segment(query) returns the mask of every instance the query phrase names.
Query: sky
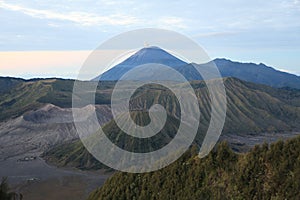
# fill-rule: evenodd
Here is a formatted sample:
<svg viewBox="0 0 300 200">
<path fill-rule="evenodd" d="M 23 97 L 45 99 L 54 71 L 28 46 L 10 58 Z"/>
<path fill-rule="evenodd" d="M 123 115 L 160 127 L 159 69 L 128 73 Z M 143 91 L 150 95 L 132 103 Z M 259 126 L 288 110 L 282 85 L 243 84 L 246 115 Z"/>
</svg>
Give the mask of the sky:
<svg viewBox="0 0 300 200">
<path fill-rule="evenodd" d="M 0 76 L 10 76 L 26 78 L 41 77 L 51 77 L 74 78 L 87 57 L 95 49 L 103 42 L 114 36 L 127 31 L 142 28 L 161 28 L 175 31 L 185 35 L 198 43 L 207 53 L 212 58 L 226 58 L 234 61 L 262 63 L 284 71 L 300 75 L 300 0 L 241 1 L 237 0 L 184 1 L 179 0 L 175 1 L 142 1 L 128 0 L 124 1 L 108 0 L 42 0 L 0 0 Z"/>
</svg>

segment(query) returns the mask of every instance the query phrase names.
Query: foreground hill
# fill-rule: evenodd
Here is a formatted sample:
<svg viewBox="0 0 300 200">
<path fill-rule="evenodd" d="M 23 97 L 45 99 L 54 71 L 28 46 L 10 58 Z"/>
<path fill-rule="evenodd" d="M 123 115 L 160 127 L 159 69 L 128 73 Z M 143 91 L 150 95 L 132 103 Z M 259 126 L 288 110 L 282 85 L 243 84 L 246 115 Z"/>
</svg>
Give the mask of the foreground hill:
<svg viewBox="0 0 300 200">
<path fill-rule="evenodd" d="M 257 146 L 248 153 L 244 154 L 237 154 L 233 152 L 226 143 L 219 144 L 215 151 L 211 152 L 207 157 L 200 159 L 196 156 L 197 148 L 193 148 L 174 163 L 164 169 L 150 173 L 138 174 L 122 173 L 118 172 L 106 181 L 104 185 L 91 194 L 88 200 L 124 199 L 149 200 L 154 200 L 176 199 L 180 200 L 199 199 L 300 199 L 300 137 L 284 142 L 280 141 L 269 146 L 265 144 L 261 146 Z"/>
</svg>

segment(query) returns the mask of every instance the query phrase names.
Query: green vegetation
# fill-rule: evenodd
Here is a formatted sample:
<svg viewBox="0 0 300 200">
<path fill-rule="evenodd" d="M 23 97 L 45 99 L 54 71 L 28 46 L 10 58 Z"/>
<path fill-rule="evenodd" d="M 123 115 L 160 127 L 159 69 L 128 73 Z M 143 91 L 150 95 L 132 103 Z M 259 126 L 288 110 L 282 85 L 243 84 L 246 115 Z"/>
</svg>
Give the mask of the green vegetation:
<svg viewBox="0 0 300 200">
<path fill-rule="evenodd" d="M 72 107 L 72 94 L 74 81 L 72 80 L 67 80 L 57 79 L 51 83 L 51 89 L 43 96 L 38 99 L 38 102 L 45 103 L 51 103 L 60 107 Z"/>
<path fill-rule="evenodd" d="M 249 152 L 245 154 L 238 154 L 233 152 L 225 142 L 220 143 L 214 152 L 213 150 L 207 157 L 200 159 L 196 156 L 197 150 L 195 146 L 177 161 L 169 166 L 156 172 L 141 174 L 117 173 L 107 180 L 103 186 L 95 191 L 89 196 L 88 200 L 123 200 L 127 199 L 146 200 L 152 199 L 159 200 L 212 199 L 300 199 L 300 136 L 285 142 L 281 141 L 270 145 L 266 144 L 260 146 L 256 146 Z"/>
<path fill-rule="evenodd" d="M 15 200 L 19 199 L 22 200 L 22 195 L 11 191 L 9 187 L 7 178 L 2 178 L 2 180 L 0 184 L 0 200 Z"/>
<path fill-rule="evenodd" d="M 35 79 L 27 81 L 22 81 L 18 79 L 8 78 L 0 78 L 0 88 L 9 86 L 10 90 L 4 91 L 0 96 L 0 121 L 7 120 L 18 117 L 29 111 L 38 109 L 39 108 L 46 104 L 53 104 L 60 107 L 67 108 L 72 107 L 72 95 L 74 80 L 56 79 Z M 112 82 L 108 82 L 98 87 L 96 95 L 96 104 L 106 104 L 110 102 L 110 97 L 111 91 L 110 91 L 113 86 Z"/>
<path fill-rule="evenodd" d="M 12 88 L 15 87 L 25 81 L 25 80 L 18 78 L 4 77 L 0 77 L 0 94 L 4 93 L 8 91 Z"/>
<path fill-rule="evenodd" d="M 233 78 L 224 78 L 224 82 L 226 89 L 228 102 L 227 117 L 224 132 L 229 133 L 240 134 L 247 133 L 251 130 L 254 134 L 260 132 L 279 132 L 296 130 L 300 128 L 299 117 L 300 119 L 300 109 L 299 105 L 300 99 L 300 90 L 292 89 L 276 89 L 266 86 L 246 82 Z M 4 93 L 0 96 L 0 113 L 1 111 L 0 121 L 6 120 L 17 117 L 28 111 L 36 109 L 48 103 L 63 107 L 71 107 L 72 103 L 72 93 L 74 80 L 52 79 L 41 79 L 22 82 L 19 82 L 11 88 L 11 90 Z M 159 103 L 165 107 L 169 115 L 175 117 L 179 118 L 180 114 L 180 108 L 175 96 L 166 88 L 152 85 L 139 89 L 134 95 L 131 100 L 132 108 L 146 109 L 155 103 Z M 192 81 L 192 85 L 195 90 L 198 97 L 201 112 L 202 116 L 201 121 L 203 131 L 210 121 L 210 101 L 207 89 L 203 81 Z M 96 104 L 109 104 L 112 90 L 114 86 L 114 82 L 104 82 L 97 87 L 96 100 Z M 179 83 L 178 87 L 182 87 Z"/>
<path fill-rule="evenodd" d="M 200 160 L 195 156 L 196 149 L 194 148 L 188 152 L 178 161 L 169 167 L 153 173 L 143 174 L 132 174 L 118 173 L 114 176 L 100 189 L 91 194 L 90 199 L 242 199 L 299 199 L 300 183 L 300 163 L 299 151 L 300 142 L 299 138 L 286 142 L 279 142 L 270 146 L 266 145 L 256 147 L 250 152 L 246 154 L 234 154 L 225 143 L 221 143 L 218 148 L 207 157 Z M 233 78 L 224 78 L 224 83 L 226 87 L 228 105 L 226 122 L 224 127 L 223 134 L 254 134 L 266 132 L 270 133 L 296 131 L 300 130 L 300 90 L 287 88 L 283 89 L 275 89 L 267 86 L 250 83 Z M 116 144 L 124 149 L 140 152 L 145 152 L 157 149 L 169 142 L 176 132 L 180 118 L 180 108 L 174 95 L 166 88 L 155 85 L 148 85 L 137 90 L 130 102 L 132 111 L 131 116 L 139 125 L 146 125 L 149 121 L 149 117 L 146 111 L 154 104 L 160 104 L 166 108 L 168 116 L 167 122 L 163 130 L 149 141 L 137 140 L 127 135 L 120 130 L 113 120 L 104 125 L 104 131 L 111 140 Z M 20 116 L 29 111 L 37 109 L 49 103 L 62 107 L 71 107 L 72 99 L 72 89 L 74 80 L 51 79 L 42 79 L 26 81 L 22 80 L 0 80 L 0 84 L 5 84 L 11 89 L 0 93 L 0 121 Z M 44 154 L 48 161 L 55 163 L 60 166 L 69 166 L 81 169 L 109 169 L 92 157 L 78 140 L 54 148 Z M 205 83 L 201 81 L 192 81 L 191 83 L 197 95 L 201 112 L 200 127 L 195 141 L 196 145 L 201 145 L 202 134 L 206 130 L 210 120 L 210 99 Z M 106 82 L 97 88 L 96 99 L 97 104 L 109 104 L 114 82 Z M 4 180 L 3 191 L 7 191 Z"/>
<path fill-rule="evenodd" d="M 69 143 L 52 148 L 51 150 L 47 152 L 43 155 L 45 159 L 49 162 L 58 166 L 63 166 L 74 167 L 83 170 L 91 170 L 104 169 L 108 171 L 111 169 L 101 163 L 92 156 L 86 149 L 82 144 L 80 141 L 75 141 L 70 143 Z"/>
<path fill-rule="evenodd" d="M 41 105 L 41 103 L 37 101 L 40 97 L 44 96 L 47 92 L 51 90 L 51 80 L 47 80 L 49 81 L 26 82 L 21 83 L 23 84 L 19 84 L 15 87 L 0 96 L 0 111 L 1 115 L 0 117 L 0 121 L 4 120 L 8 120 L 8 119 L 17 117 L 28 111 L 33 110 L 39 108 Z"/>
</svg>

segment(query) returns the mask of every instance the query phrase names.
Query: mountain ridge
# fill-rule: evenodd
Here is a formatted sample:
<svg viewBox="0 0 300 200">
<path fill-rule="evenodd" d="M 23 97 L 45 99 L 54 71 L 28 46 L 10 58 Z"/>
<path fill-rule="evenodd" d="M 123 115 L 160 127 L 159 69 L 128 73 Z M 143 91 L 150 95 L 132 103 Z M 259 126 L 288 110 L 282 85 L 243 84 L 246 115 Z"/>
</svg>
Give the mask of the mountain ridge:
<svg viewBox="0 0 300 200">
<path fill-rule="evenodd" d="M 300 76 L 277 70 L 274 68 L 266 65 L 262 63 L 258 64 L 252 63 L 245 63 L 232 61 L 224 58 L 217 58 L 207 63 L 202 64 L 192 63 L 186 63 L 170 53 L 158 47 L 147 47 L 141 49 L 122 62 L 114 66 L 107 71 L 91 80 L 98 81 L 113 81 L 118 80 L 125 74 L 132 69 L 140 65 L 154 63 L 165 65 L 174 69 L 181 73 L 188 81 L 195 80 L 204 80 L 195 67 L 200 67 L 210 73 L 212 66 L 216 65 L 222 77 L 233 77 L 255 83 L 263 84 L 278 88 L 285 87 L 295 88 L 300 89 Z M 150 79 L 155 79 L 155 77 L 161 77 L 161 73 L 166 73 L 162 70 L 161 72 L 151 73 Z M 137 79 L 144 79 L 145 77 L 137 73 Z"/>
<path fill-rule="evenodd" d="M 267 85 L 278 88 L 285 87 L 295 88 L 300 89 L 300 76 L 293 74 L 285 72 L 280 71 L 270 66 L 268 66 L 262 63 L 258 64 L 250 62 L 251 63 L 247 63 L 232 61 L 228 59 L 218 58 L 213 60 L 218 68 L 223 77 L 233 77 L 241 79 L 245 81 Z"/>
</svg>

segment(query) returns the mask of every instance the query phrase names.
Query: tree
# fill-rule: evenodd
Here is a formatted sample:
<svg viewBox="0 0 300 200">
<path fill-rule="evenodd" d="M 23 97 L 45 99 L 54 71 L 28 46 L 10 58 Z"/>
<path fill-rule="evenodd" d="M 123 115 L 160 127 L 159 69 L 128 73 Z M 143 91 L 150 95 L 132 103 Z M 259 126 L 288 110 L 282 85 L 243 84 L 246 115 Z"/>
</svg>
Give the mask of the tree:
<svg viewBox="0 0 300 200">
<path fill-rule="evenodd" d="M 9 189 L 8 181 L 7 177 L 3 177 L 0 186 L 0 200 L 15 200 L 19 199 L 22 200 L 23 196 L 20 194 L 19 196 L 18 194 L 14 192 L 10 192 L 10 187 Z"/>
</svg>

